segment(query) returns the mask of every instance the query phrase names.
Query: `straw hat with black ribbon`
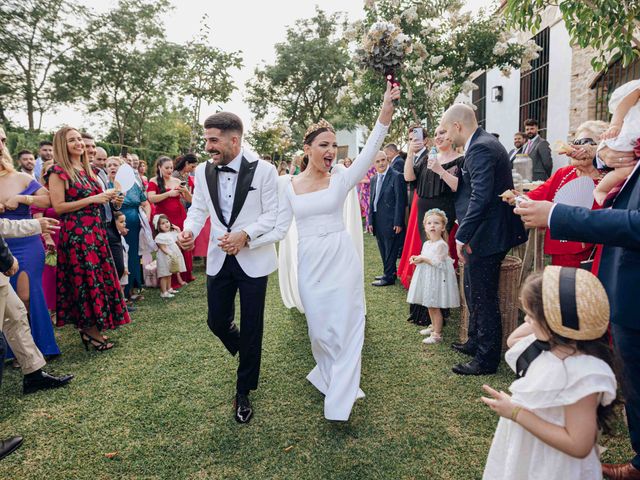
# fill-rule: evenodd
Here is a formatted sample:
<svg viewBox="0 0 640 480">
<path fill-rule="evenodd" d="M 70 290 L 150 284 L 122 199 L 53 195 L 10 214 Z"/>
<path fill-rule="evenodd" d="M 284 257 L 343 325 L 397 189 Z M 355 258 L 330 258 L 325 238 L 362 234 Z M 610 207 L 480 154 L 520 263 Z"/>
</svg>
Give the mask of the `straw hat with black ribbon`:
<svg viewBox="0 0 640 480">
<path fill-rule="evenodd" d="M 608 298 L 604 288 L 596 276 L 585 270 L 568 267 L 548 266 L 543 273 L 542 288 L 543 306 L 546 323 L 553 332 L 565 338 L 582 341 L 595 340 L 601 338 L 606 331 L 609 323 L 610 311 Z M 543 352 L 550 350 L 551 346 L 549 342 L 535 339 L 520 355 L 516 361 L 516 373 L 518 377 L 524 377 L 531 363 Z"/>
<path fill-rule="evenodd" d="M 610 308 L 608 298 L 605 290 L 598 278 L 586 270 L 567 267 L 547 266 L 543 274 L 543 304 L 546 322 L 553 332 L 566 338 L 577 340 L 594 340 L 603 336 L 608 327 L 610 315 Z"/>
</svg>

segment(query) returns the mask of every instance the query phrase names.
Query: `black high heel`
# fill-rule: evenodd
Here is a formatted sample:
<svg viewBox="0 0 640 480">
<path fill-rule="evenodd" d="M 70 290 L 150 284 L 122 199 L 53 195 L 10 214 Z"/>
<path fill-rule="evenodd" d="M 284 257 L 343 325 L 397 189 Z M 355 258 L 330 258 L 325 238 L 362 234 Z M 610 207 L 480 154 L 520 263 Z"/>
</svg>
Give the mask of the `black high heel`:
<svg viewBox="0 0 640 480">
<path fill-rule="evenodd" d="M 81 340 L 87 352 L 89 349 L 89 345 L 93 346 L 96 351 L 103 352 L 112 349 L 114 346 L 114 344 L 99 340 L 89 335 L 85 332 L 80 332 Z"/>
</svg>

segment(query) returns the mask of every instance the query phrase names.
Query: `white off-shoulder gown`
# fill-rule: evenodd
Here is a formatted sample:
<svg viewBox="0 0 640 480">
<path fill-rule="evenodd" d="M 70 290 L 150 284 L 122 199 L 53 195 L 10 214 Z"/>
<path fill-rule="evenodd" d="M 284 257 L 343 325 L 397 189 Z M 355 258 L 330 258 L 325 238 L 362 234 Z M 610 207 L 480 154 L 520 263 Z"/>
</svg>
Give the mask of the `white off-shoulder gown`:
<svg viewBox="0 0 640 480">
<path fill-rule="evenodd" d="M 298 232 L 298 285 L 301 301 L 306 315 L 312 352 L 316 365 L 306 378 L 325 396 L 324 409 L 325 419 L 347 421 L 356 400 L 365 396 L 359 387 L 361 367 L 361 352 L 364 340 L 365 316 L 363 267 L 361 257 L 345 227 L 343 216 L 343 207 L 348 194 L 365 175 L 381 147 L 387 132 L 387 127 L 377 122 L 360 154 L 348 169 L 341 165 L 336 166 L 332 172 L 328 188 L 304 194 L 295 194 L 290 178 L 287 186 L 280 191 L 278 219 L 274 230 L 250 242 L 250 249 L 280 240 L 285 237 L 294 215 Z"/>
</svg>

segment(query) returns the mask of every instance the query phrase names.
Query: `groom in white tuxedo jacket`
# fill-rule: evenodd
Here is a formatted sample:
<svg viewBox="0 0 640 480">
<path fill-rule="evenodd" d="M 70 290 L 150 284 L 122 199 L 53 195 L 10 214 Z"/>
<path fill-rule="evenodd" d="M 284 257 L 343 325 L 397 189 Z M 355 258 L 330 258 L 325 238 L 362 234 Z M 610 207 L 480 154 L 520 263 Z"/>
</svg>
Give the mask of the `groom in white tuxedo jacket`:
<svg viewBox="0 0 640 480">
<path fill-rule="evenodd" d="M 248 242 L 272 230 L 275 226 L 278 208 L 277 173 L 274 166 L 241 147 L 243 128 L 240 118 L 229 112 L 220 112 L 207 118 L 204 123 L 207 152 L 211 154 L 211 159 L 196 168 L 193 200 L 178 241 L 184 249 L 191 249 L 207 218 L 212 219 L 207 258 L 208 325 L 232 355 L 239 354 L 234 415 L 238 422 L 247 423 L 254 414 L 248 395 L 250 391 L 257 389 L 260 367 L 265 299 L 268 275 L 278 268 L 274 244 L 254 249 L 244 248 Z M 236 292 L 240 290 L 241 330 L 234 324 Z"/>
</svg>

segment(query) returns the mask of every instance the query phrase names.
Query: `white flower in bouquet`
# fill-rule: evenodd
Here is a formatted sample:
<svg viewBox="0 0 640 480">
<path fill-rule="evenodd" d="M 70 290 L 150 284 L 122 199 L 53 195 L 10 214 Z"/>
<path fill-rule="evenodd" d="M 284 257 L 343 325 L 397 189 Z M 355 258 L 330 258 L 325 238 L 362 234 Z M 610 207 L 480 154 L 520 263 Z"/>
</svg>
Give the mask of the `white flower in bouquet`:
<svg viewBox="0 0 640 480">
<path fill-rule="evenodd" d="M 372 69 L 382 74 L 398 69 L 402 64 L 406 55 L 411 52 L 411 41 L 410 37 L 404 34 L 396 24 L 380 21 L 373 24 L 365 36 L 356 52 L 356 57 L 359 63 L 364 67 Z"/>
</svg>

